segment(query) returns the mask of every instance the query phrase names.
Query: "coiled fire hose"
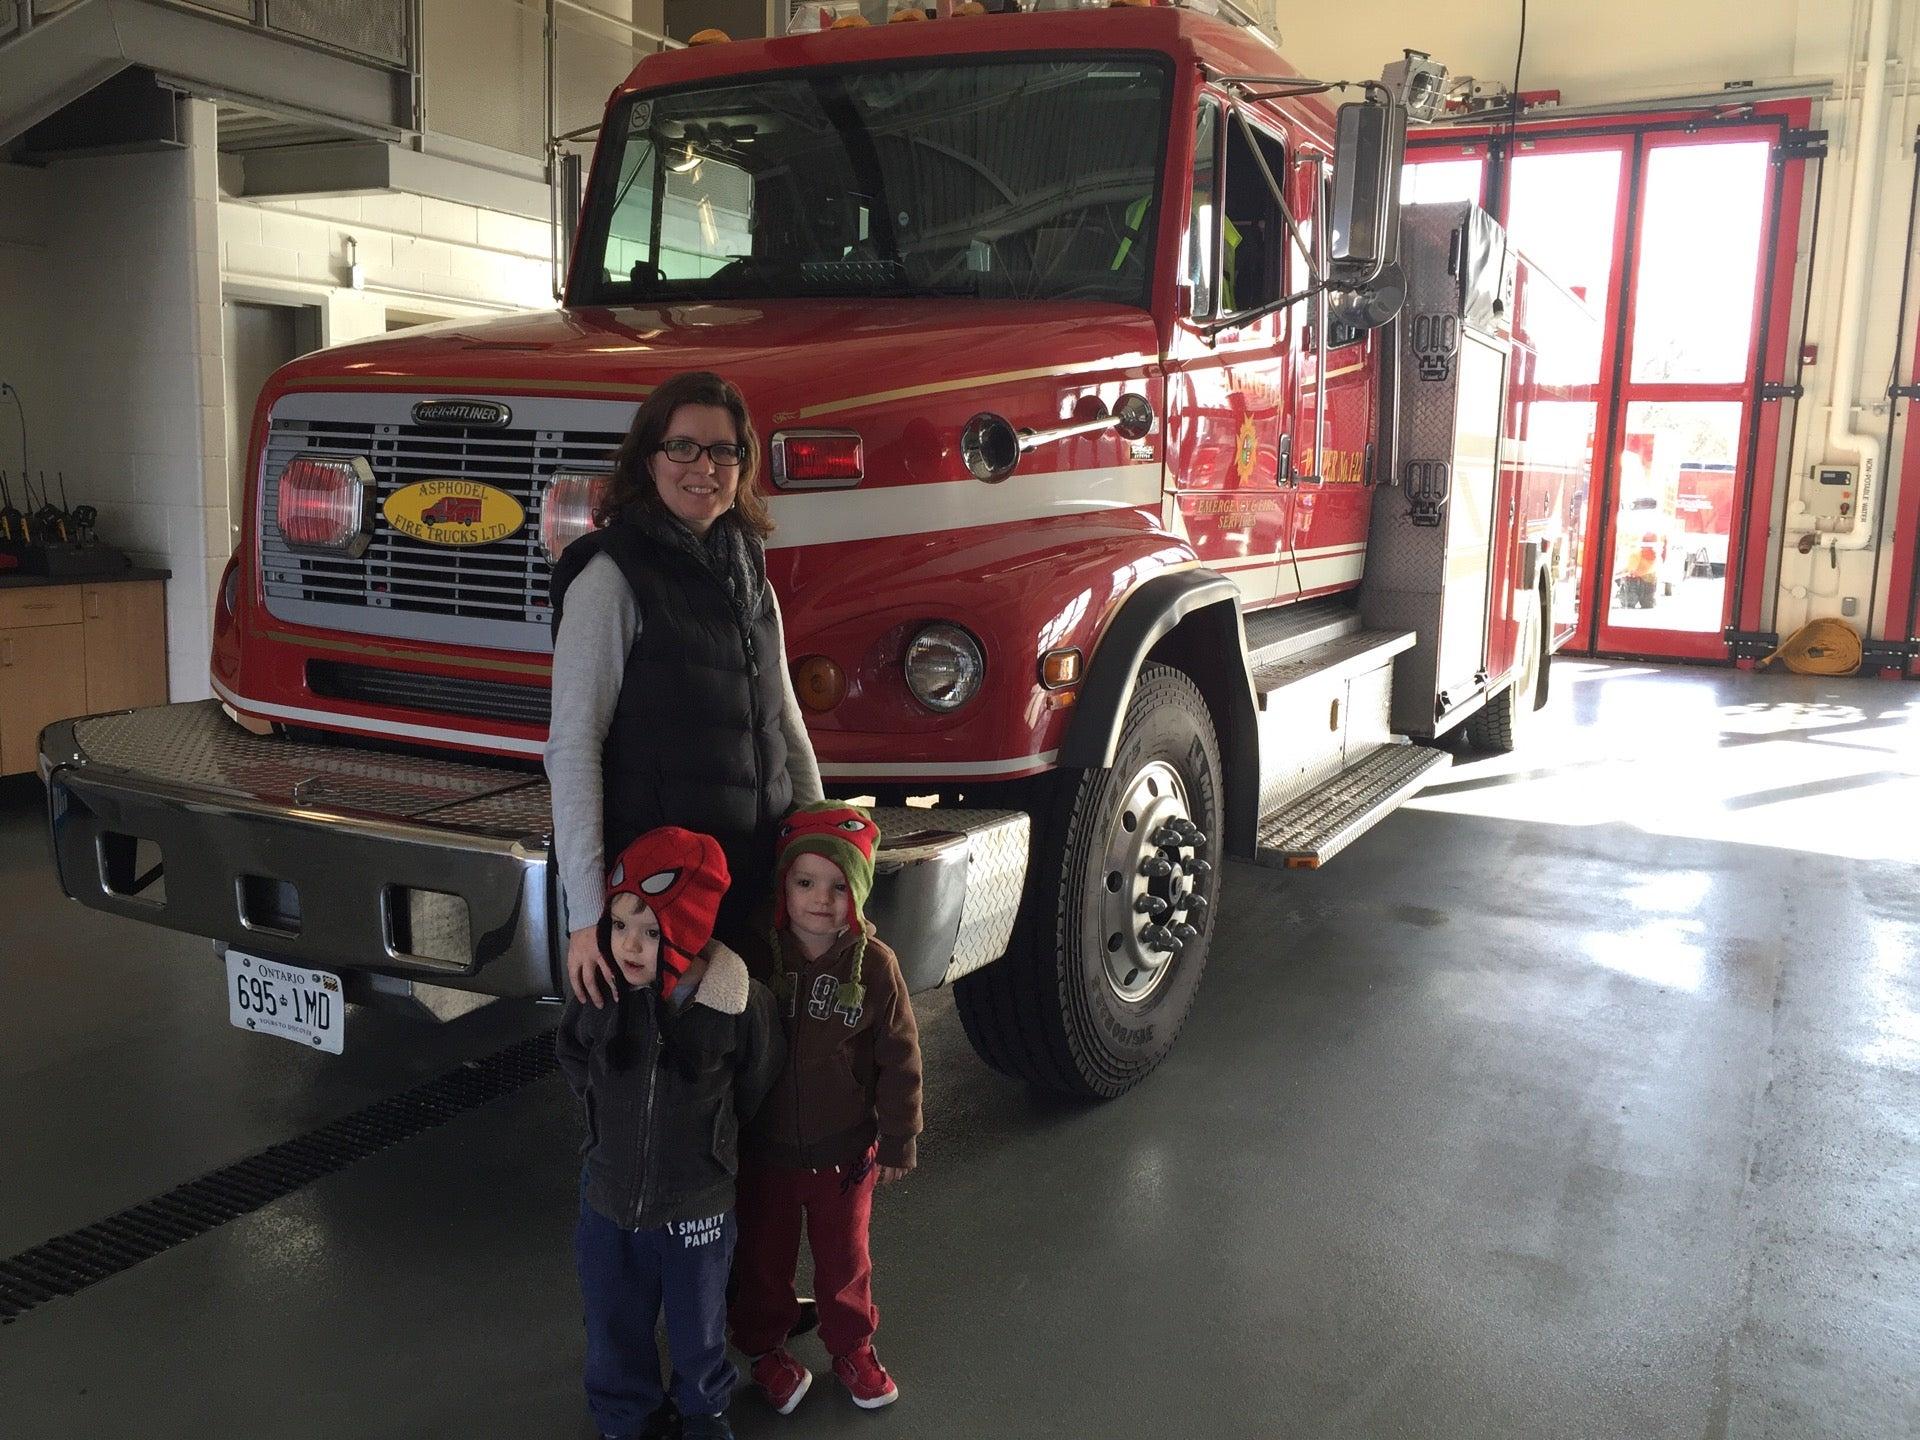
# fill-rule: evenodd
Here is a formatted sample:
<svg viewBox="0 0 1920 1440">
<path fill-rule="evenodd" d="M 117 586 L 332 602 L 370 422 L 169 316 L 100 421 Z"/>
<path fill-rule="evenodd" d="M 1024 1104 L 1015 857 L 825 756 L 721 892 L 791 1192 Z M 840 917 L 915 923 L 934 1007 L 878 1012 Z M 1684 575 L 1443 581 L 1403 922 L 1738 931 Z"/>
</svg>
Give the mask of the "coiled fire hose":
<svg viewBox="0 0 1920 1440">
<path fill-rule="evenodd" d="M 1829 617 L 1809 621 L 1791 634 L 1774 651 L 1759 662 L 1757 668 L 1764 669 L 1782 660 L 1790 671 L 1803 674 L 1837 676 L 1854 674 L 1860 669 L 1863 657 L 1862 642 L 1856 631 L 1842 620 Z"/>
</svg>

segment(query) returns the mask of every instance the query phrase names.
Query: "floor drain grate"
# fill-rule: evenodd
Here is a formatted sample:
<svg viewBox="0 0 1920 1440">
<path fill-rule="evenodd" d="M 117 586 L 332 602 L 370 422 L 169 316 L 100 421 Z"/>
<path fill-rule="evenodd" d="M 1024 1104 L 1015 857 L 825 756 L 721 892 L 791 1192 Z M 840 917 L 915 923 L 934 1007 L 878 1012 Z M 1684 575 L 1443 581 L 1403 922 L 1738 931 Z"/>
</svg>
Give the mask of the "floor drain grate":
<svg viewBox="0 0 1920 1440">
<path fill-rule="evenodd" d="M 71 1295 L 391 1146 L 544 1077 L 555 1068 L 553 1031 L 547 1030 L 416 1087 L 199 1178 L 103 1220 L 64 1234 L 0 1261 L 0 1324 L 7 1324 L 48 1301 Z"/>
</svg>

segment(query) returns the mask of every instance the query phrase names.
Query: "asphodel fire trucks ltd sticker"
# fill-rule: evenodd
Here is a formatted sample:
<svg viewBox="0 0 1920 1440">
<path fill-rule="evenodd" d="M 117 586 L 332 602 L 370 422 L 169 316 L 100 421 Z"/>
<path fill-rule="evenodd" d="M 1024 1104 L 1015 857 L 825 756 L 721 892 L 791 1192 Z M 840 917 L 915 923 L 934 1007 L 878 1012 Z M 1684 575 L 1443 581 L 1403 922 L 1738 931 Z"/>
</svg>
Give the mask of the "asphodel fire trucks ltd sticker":
<svg viewBox="0 0 1920 1440">
<path fill-rule="evenodd" d="M 525 523 L 525 510 L 513 496 L 497 488 L 467 479 L 428 479 L 402 487 L 389 496 L 381 509 L 387 522 L 395 531 L 422 542 L 447 546 L 474 546 L 500 541 L 518 532 Z"/>
</svg>

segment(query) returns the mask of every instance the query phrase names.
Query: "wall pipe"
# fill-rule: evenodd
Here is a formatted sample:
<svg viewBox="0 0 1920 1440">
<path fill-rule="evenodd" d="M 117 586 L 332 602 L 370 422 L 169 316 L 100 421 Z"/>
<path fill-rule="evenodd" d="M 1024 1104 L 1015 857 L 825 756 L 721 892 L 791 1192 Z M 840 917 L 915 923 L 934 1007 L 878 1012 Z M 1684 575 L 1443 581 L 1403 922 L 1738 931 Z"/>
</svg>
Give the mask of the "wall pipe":
<svg viewBox="0 0 1920 1440">
<path fill-rule="evenodd" d="M 1873 541 L 1884 458 L 1880 438 L 1857 427 L 1853 415 L 1859 404 L 1860 361 L 1869 275 L 1869 264 L 1886 96 L 1886 78 L 1890 41 L 1892 0 L 1869 0 L 1865 68 L 1854 160 L 1833 383 L 1829 399 L 1826 452 L 1853 457 L 1860 467 L 1852 526 L 1847 532 L 1829 532 L 1824 540 L 1830 551 L 1865 549 Z"/>
</svg>

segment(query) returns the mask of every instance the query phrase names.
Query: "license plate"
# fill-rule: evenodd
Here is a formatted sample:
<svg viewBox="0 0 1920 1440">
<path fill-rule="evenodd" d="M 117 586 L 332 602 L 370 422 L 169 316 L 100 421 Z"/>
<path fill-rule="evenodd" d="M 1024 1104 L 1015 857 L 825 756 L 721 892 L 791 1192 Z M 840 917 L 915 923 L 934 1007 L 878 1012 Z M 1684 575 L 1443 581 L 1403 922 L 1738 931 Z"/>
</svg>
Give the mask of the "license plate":
<svg viewBox="0 0 1920 1440">
<path fill-rule="evenodd" d="M 230 1020 L 235 1027 L 287 1039 L 305 1047 L 337 1054 L 343 1053 L 345 1006 L 340 978 L 331 973 L 290 965 L 230 950 L 226 954 L 227 980 Z"/>
</svg>

